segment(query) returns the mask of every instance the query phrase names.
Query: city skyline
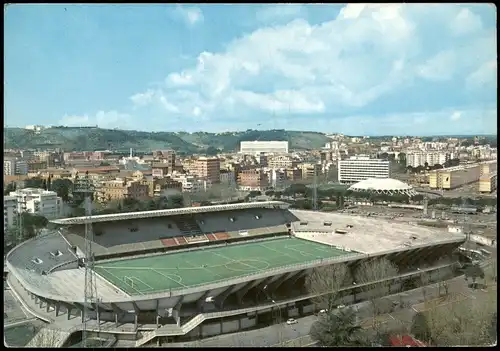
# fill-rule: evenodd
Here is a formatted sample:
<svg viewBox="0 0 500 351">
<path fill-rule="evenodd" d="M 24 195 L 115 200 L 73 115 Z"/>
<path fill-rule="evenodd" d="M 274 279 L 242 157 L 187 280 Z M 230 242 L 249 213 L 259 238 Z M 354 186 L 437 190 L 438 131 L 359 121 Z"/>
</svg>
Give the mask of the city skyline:
<svg viewBox="0 0 500 351">
<path fill-rule="evenodd" d="M 326 131 L 355 135 L 484 135 L 496 130 L 496 8 L 490 5 L 373 5 L 352 4 L 348 5 L 209 5 L 201 6 L 159 5 L 8 5 L 5 15 L 5 124 L 11 126 L 40 125 L 98 125 L 104 128 L 131 129 L 149 131 L 199 131 L 222 132 L 227 130 L 274 129 Z"/>
</svg>

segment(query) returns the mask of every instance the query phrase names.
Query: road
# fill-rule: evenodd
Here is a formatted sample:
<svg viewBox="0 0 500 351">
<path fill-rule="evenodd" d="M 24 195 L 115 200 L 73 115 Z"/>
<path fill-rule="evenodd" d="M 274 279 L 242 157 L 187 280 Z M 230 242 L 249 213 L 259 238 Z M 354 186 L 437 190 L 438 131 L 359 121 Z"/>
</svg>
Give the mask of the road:
<svg viewBox="0 0 500 351">
<path fill-rule="evenodd" d="M 317 316 L 309 316 L 297 319 L 299 323 L 292 325 L 287 325 L 284 323 L 280 325 L 275 325 L 255 330 L 223 335 L 205 339 L 195 342 L 178 343 L 168 344 L 168 346 L 177 347 L 233 347 L 237 346 L 246 347 L 266 347 L 278 345 L 286 340 L 285 346 L 306 346 L 309 342 L 308 336 L 312 324 L 317 320 Z M 413 317 L 416 311 L 410 307 L 377 317 L 382 324 L 386 324 L 391 328 L 399 326 L 403 323 L 411 323 Z M 401 303 L 405 306 L 416 305 L 424 301 L 422 289 L 421 288 L 386 297 L 394 302 Z M 464 294 L 464 298 L 471 293 L 462 275 L 449 281 L 449 293 Z M 351 306 L 357 310 L 358 318 L 362 320 L 362 324 L 368 329 L 370 325 L 369 318 L 371 315 L 370 302 L 362 302 L 362 303 Z M 428 299 L 438 297 L 439 290 L 437 285 L 426 286 L 426 295 Z"/>
</svg>

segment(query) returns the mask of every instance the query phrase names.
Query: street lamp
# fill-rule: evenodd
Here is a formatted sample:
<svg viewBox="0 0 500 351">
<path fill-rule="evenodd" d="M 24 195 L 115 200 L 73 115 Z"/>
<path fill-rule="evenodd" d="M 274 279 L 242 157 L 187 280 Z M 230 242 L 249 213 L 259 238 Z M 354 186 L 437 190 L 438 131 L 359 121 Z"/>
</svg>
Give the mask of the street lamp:
<svg viewBox="0 0 500 351">
<path fill-rule="evenodd" d="M 275 305 L 278 310 L 278 315 L 279 319 L 278 319 L 280 327 L 278 333 L 279 342 L 281 345 L 283 341 L 282 334 L 282 329 L 283 327 L 282 322 L 282 318 L 280 306 L 276 303 L 276 301 L 269 296 L 266 291 L 268 285 L 265 285 L 262 290 L 268 299 L 269 300 Z"/>
</svg>

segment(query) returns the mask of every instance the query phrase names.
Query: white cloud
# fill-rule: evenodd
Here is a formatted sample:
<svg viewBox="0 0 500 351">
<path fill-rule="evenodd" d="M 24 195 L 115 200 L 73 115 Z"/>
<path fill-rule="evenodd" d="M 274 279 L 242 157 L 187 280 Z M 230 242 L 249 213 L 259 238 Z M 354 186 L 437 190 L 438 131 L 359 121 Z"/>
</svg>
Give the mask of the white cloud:
<svg viewBox="0 0 500 351">
<path fill-rule="evenodd" d="M 303 6 L 298 4 L 280 4 L 278 5 L 267 6 L 257 11 L 256 16 L 257 20 L 261 22 L 272 22 L 278 20 L 286 20 L 300 15 L 303 8 Z"/>
<path fill-rule="evenodd" d="M 477 14 L 472 13 L 469 9 L 465 8 L 461 9 L 454 19 L 450 23 L 450 28 L 453 34 L 458 36 L 472 33 L 478 31 L 482 29 L 482 23 L 481 19 Z"/>
<path fill-rule="evenodd" d="M 204 18 L 203 13 L 201 9 L 197 7 L 190 7 L 186 6 L 178 5 L 175 10 L 175 14 L 184 21 L 187 25 L 192 26 L 198 23 L 199 23 L 203 22 Z"/>
<path fill-rule="evenodd" d="M 155 92 L 152 90 L 148 90 L 145 92 L 136 94 L 131 97 L 130 98 L 134 105 L 138 106 L 142 106 L 150 104 L 153 100 Z"/>
<path fill-rule="evenodd" d="M 493 60 L 484 63 L 476 70 L 469 75 L 466 79 L 466 84 L 469 89 L 475 89 L 483 87 L 488 87 L 492 83 L 496 83 L 497 71 L 497 60 Z"/>
<path fill-rule="evenodd" d="M 106 128 L 111 129 L 115 128 L 122 129 L 126 129 L 130 127 L 133 121 L 131 116 L 127 114 L 123 114 L 116 111 L 98 111 L 94 116 L 84 115 L 79 116 L 77 115 L 66 115 L 58 122 L 62 125 L 69 126 L 93 126 L 97 125 L 101 128 Z"/>
<path fill-rule="evenodd" d="M 363 111 L 373 104 L 386 98 L 392 101 L 412 99 L 404 95 L 405 89 L 414 88 L 429 94 L 443 92 L 435 89 L 436 83 L 453 82 L 456 93 L 464 89 L 466 81 L 469 86 L 488 77 L 488 67 L 485 63 L 496 62 L 496 36 L 492 29 L 484 26 L 479 16 L 461 6 L 449 4 L 431 5 L 397 4 L 374 5 L 368 4 L 349 4 L 343 8 L 335 19 L 314 25 L 300 18 L 286 24 L 260 28 L 231 42 L 220 52 L 201 52 L 197 64 L 168 74 L 164 85 L 152 94 L 149 90 L 131 97 L 136 106 L 158 104 L 170 113 L 174 111 L 185 118 L 194 118 L 201 116 L 212 121 L 230 117 L 236 112 L 239 118 L 255 119 L 254 111 L 274 112 L 278 114 L 313 114 L 317 116 L 333 112 L 337 114 L 343 111 Z M 285 13 L 292 13 L 293 5 L 279 6 Z M 411 118 L 416 122 L 428 123 L 423 116 Z M 268 16 L 273 12 L 273 8 L 267 8 Z M 461 30 L 456 29 L 456 23 L 461 23 Z"/>
<path fill-rule="evenodd" d="M 454 111 L 450 117 L 450 120 L 455 121 L 459 120 L 461 117 L 462 113 L 459 111 L 455 111 L 455 113 Z"/>
<path fill-rule="evenodd" d="M 449 50 L 447 51 L 443 51 L 428 60 L 425 64 L 421 65 L 418 69 L 418 74 L 422 77 L 429 80 L 434 81 L 439 81 L 448 80 L 453 77 L 455 66 L 456 56 L 455 52 Z"/>
</svg>

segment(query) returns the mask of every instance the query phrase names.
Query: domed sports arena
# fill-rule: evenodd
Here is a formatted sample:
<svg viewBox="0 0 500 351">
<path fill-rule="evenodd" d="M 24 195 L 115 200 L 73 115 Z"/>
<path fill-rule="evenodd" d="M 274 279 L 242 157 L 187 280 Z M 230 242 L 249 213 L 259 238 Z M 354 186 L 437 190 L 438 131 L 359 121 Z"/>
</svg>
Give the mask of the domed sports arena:
<svg viewBox="0 0 500 351">
<path fill-rule="evenodd" d="M 418 194 L 410 185 L 395 179 L 387 178 L 370 178 L 359 182 L 349 187 L 349 190 L 357 192 L 371 192 L 379 194 L 383 194 L 394 195 L 399 194 L 409 196 L 413 196 Z"/>
</svg>

